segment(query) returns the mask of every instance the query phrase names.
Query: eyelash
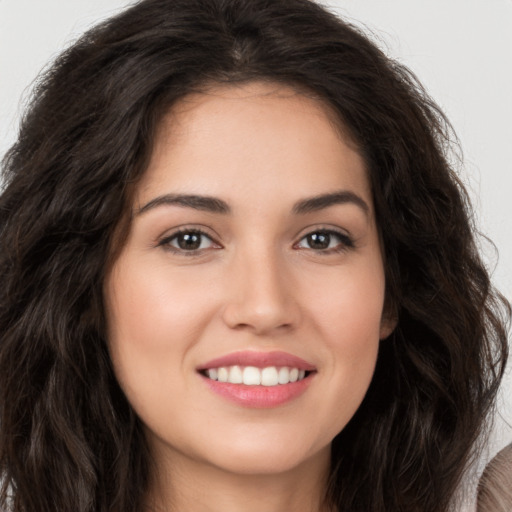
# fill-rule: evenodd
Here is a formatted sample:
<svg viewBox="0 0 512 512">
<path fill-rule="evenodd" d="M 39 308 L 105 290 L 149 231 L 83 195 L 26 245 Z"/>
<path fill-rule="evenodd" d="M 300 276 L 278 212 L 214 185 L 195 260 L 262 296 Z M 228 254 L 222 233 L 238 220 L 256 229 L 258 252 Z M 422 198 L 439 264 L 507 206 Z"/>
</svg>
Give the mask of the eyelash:
<svg viewBox="0 0 512 512">
<path fill-rule="evenodd" d="M 299 241 L 293 245 L 294 249 L 301 250 L 311 250 L 319 254 L 326 255 L 344 252 L 355 247 L 353 239 L 345 233 L 332 229 L 321 228 L 309 232 L 301 237 Z M 211 236 L 201 229 L 191 228 L 181 229 L 162 239 L 157 245 L 167 250 L 176 254 L 190 257 L 198 255 L 212 247 L 200 248 L 205 238 L 209 239 L 213 248 L 218 249 L 222 247 Z M 328 245 L 330 245 L 333 237 L 337 238 L 339 242 L 335 247 L 319 249 L 315 249 L 311 247 L 299 247 L 300 243 L 313 235 L 317 235 L 328 237 Z M 177 241 L 179 236 L 199 236 L 199 247 L 194 249 L 185 249 L 171 245 L 173 241 Z"/>
<path fill-rule="evenodd" d="M 158 246 L 163 248 L 168 251 L 172 252 L 179 255 L 189 256 L 196 256 L 205 250 L 205 248 L 189 249 L 189 250 L 177 247 L 171 245 L 173 241 L 178 239 L 178 237 L 188 235 L 194 235 L 200 238 L 200 245 L 202 245 L 204 237 L 205 238 L 209 239 L 216 248 L 221 248 L 220 244 L 216 243 L 211 236 L 201 229 L 193 228 L 186 228 L 178 230 L 161 240 L 158 244 Z"/>
<path fill-rule="evenodd" d="M 326 255 L 345 252 L 356 247 L 353 239 L 345 233 L 332 229 L 321 228 L 309 232 L 303 236 L 301 238 L 294 246 L 294 248 L 304 240 L 314 235 L 319 236 L 317 235 L 328 237 L 328 245 L 330 245 L 333 237 L 338 239 L 338 244 L 334 247 L 316 250 L 310 247 L 303 249 L 308 249 L 323 255 Z"/>
</svg>

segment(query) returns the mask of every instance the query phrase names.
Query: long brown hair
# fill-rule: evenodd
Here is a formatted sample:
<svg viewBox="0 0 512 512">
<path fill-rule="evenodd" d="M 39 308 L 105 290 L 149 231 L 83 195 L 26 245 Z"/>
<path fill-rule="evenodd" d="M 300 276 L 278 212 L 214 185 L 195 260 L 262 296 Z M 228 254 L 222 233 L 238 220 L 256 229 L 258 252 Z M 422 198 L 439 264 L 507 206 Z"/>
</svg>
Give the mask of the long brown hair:
<svg viewBox="0 0 512 512">
<path fill-rule="evenodd" d="M 63 511 L 141 512 L 149 474 L 150 458 L 140 423 L 114 378 L 104 336 L 103 280 L 112 252 L 113 238 L 127 210 L 132 189 L 145 171 L 159 119 L 182 97 L 209 84 L 267 80 L 296 87 L 327 103 L 358 147 L 368 169 L 384 253 L 387 283 L 386 310 L 399 320 L 395 332 L 382 343 L 375 374 L 367 396 L 351 422 L 333 441 L 328 497 L 336 508 L 353 512 L 446 511 L 493 406 L 507 354 L 506 324 L 510 313 L 507 303 L 493 288 L 479 255 L 471 209 L 464 188 L 448 161 L 453 136 L 447 120 L 407 69 L 386 57 L 364 34 L 309 0 L 143 0 L 121 14 L 91 30 L 63 54 L 39 80 L 31 104 L 24 117 L 18 139 L 3 161 L 4 190 L 0 199 L 0 463 L 1 483 L 0 506 L 16 512 Z"/>
</svg>

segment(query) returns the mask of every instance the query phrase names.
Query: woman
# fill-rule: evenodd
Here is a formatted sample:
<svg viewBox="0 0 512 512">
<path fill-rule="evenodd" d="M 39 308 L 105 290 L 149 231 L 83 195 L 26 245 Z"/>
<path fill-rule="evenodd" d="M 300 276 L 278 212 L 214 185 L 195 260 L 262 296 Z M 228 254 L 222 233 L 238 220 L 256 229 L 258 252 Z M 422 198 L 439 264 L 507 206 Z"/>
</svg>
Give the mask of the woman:
<svg viewBox="0 0 512 512">
<path fill-rule="evenodd" d="M 259 510 L 446 511 L 487 422 L 506 357 L 506 303 L 493 289 L 477 251 L 466 193 L 448 163 L 449 124 L 407 70 L 388 60 L 365 36 L 308 0 L 145 0 L 88 33 L 58 60 L 40 83 L 15 145 L 4 160 L 5 189 L 1 198 L 0 401 L 0 455 L 4 479 L 3 506 L 15 510 Z"/>
</svg>

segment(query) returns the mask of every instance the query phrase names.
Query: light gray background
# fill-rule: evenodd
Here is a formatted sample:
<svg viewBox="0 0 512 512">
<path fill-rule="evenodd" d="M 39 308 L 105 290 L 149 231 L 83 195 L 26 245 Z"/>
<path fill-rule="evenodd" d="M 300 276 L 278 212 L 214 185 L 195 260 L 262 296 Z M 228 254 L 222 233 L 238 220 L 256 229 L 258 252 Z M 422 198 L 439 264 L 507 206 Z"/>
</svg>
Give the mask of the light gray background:
<svg viewBox="0 0 512 512">
<path fill-rule="evenodd" d="M 390 55 L 409 66 L 448 115 L 460 138 L 465 158 L 464 181 L 471 190 L 481 229 L 497 244 L 500 255 L 494 275 L 495 282 L 510 300 L 512 296 L 512 197 L 512 0 L 332 0 L 324 2 L 337 12 L 372 32 L 379 45 Z M 44 66 L 81 33 L 97 21 L 118 11 L 130 4 L 128 0 L 0 0 L 0 157 L 14 141 L 19 117 L 35 76 Z M 512 440 L 512 377 L 509 371 L 502 390 L 500 409 L 488 456 Z M 486 248 L 486 257 L 493 268 L 497 258 Z"/>
</svg>

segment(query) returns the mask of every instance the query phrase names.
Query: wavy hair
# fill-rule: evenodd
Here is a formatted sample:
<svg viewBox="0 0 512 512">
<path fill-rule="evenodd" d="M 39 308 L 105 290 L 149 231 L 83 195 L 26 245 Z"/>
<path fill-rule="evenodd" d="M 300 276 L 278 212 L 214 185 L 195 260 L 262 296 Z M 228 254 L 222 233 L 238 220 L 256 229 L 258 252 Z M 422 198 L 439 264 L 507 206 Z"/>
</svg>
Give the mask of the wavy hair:
<svg viewBox="0 0 512 512">
<path fill-rule="evenodd" d="M 382 344 L 373 381 L 356 415 L 332 443 L 332 466 L 327 492 L 334 509 L 355 512 L 446 512 L 487 423 L 507 355 L 508 304 L 493 288 L 477 248 L 477 236 L 466 192 L 450 163 L 453 136 L 449 123 L 408 69 L 389 59 L 360 31 L 310 0 L 144 0 L 94 28 L 63 53 L 38 81 L 17 140 L 3 160 L 3 190 L 0 200 L 0 463 L 1 482 L 0 507 L 17 512 L 75 511 L 80 512 L 141 512 L 152 462 L 140 423 L 115 380 L 105 340 L 103 281 L 128 224 L 131 194 L 146 168 L 159 121 L 180 98 L 211 85 L 262 80 L 291 86 L 328 104 L 345 133 L 349 133 L 366 163 L 383 247 L 387 284 L 386 310 L 397 318 L 397 330 Z"/>
</svg>

